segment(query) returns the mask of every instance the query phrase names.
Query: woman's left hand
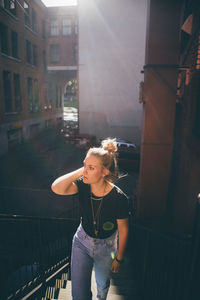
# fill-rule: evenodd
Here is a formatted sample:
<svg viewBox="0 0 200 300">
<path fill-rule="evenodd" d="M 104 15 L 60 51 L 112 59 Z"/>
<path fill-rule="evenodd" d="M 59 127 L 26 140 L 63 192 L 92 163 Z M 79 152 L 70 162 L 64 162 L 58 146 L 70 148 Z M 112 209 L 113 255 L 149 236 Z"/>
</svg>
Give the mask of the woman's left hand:
<svg viewBox="0 0 200 300">
<path fill-rule="evenodd" d="M 111 266 L 111 270 L 113 273 L 117 273 L 119 271 L 120 267 L 120 263 L 117 262 L 116 259 L 114 259 Z"/>
</svg>

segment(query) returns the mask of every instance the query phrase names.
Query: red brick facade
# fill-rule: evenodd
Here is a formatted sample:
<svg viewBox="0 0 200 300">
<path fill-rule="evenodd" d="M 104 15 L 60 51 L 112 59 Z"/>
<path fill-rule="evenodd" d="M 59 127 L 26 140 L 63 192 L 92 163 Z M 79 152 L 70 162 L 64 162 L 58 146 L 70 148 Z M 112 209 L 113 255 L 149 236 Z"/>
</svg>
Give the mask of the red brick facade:
<svg viewBox="0 0 200 300">
<path fill-rule="evenodd" d="M 33 136 L 46 127 L 52 124 L 56 124 L 62 119 L 64 86 L 71 76 L 70 65 L 76 70 L 77 64 L 75 53 L 77 49 L 77 35 L 74 31 L 74 24 L 77 23 L 76 7 L 65 7 L 60 10 L 56 8 L 48 8 L 39 0 L 17 0 L 9 1 L 5 0 L 0 2 L 0 137 L 1 141 L 0 150 L 0 154 L 4 153 L 11 145 Z M 64 21 L 63 26 L 64 34 L 53 38 L 50 34 L 51 30 L 50 27 L 53 11 L 53 18 L 58 20 L 62 29 L 62 18 L 60 18 L 60 11 L 62 11 L 63 18 L 71 17 L 71 28 L 72 32 L 68 34 L 70 22 Z M 55 41 L 60 49 L 59 65 L 65 68 L 64 72 L 57 70 L 48 70 L 48 66 L 57 66 L 57 62 L 51 63 L 49 56 L 49 48 Z"/>
</svg>

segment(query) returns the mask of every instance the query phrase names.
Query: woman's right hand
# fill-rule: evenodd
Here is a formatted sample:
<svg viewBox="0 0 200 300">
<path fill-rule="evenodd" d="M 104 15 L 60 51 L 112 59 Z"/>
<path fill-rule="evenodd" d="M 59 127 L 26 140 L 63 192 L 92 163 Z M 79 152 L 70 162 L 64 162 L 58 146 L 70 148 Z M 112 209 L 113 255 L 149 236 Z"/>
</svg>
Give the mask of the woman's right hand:
<svg viewBox="0 0 200 300">
<path fill-rule="evenodd" d="M 69 195 L 76 194 L 78 191 L 77 185 L 73 182 L 82 176 L 84 167 L 81 167 L 81 168 L 72 172 L 66 174 L 58 178 L 52 183 L 51 188 L 54 193 L 61 195 Z"/>
</svg>

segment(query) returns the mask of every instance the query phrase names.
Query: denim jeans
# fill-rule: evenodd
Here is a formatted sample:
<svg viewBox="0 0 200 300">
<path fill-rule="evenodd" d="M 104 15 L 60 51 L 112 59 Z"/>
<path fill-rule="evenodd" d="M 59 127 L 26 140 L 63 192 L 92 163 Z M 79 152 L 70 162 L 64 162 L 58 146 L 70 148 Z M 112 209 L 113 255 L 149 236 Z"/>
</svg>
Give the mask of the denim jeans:
<svg viewBox="0 0 200 300">
<path fill-rule="evenodd" d="M 106 299 L 110 283 L 110 277 L 111 273 L 110 269 L 112 262 L 117 250 L 118 235 L 116 231 L 111 237 L 104 239 L 96 239 L 91 237 L 87 235 L 83 228 L 81 223 L 74 236 L 73 241 L 72 249 L 71 268 L 72 292 L 72 300 L 92 300 L 91 285 L 91 276 L 93 267 L 94 267 L 96 283 L 97 283 L 97 298 L 102 300 Z"/>
</svg>

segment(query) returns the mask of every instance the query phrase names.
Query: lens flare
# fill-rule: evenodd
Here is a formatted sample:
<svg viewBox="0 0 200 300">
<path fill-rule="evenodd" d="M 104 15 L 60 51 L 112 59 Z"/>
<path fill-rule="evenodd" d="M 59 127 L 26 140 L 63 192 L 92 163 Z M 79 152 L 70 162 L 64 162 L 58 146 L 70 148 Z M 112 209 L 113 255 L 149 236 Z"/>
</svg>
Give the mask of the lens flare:
<svg viewBox="0 0 200 300">
<path fill-rule="evenodd" d="M 112 259 L 116 258 L 115 257 L 115 252 L 113 251 L 112 250 L 110 254 Z"/>
</svg>

